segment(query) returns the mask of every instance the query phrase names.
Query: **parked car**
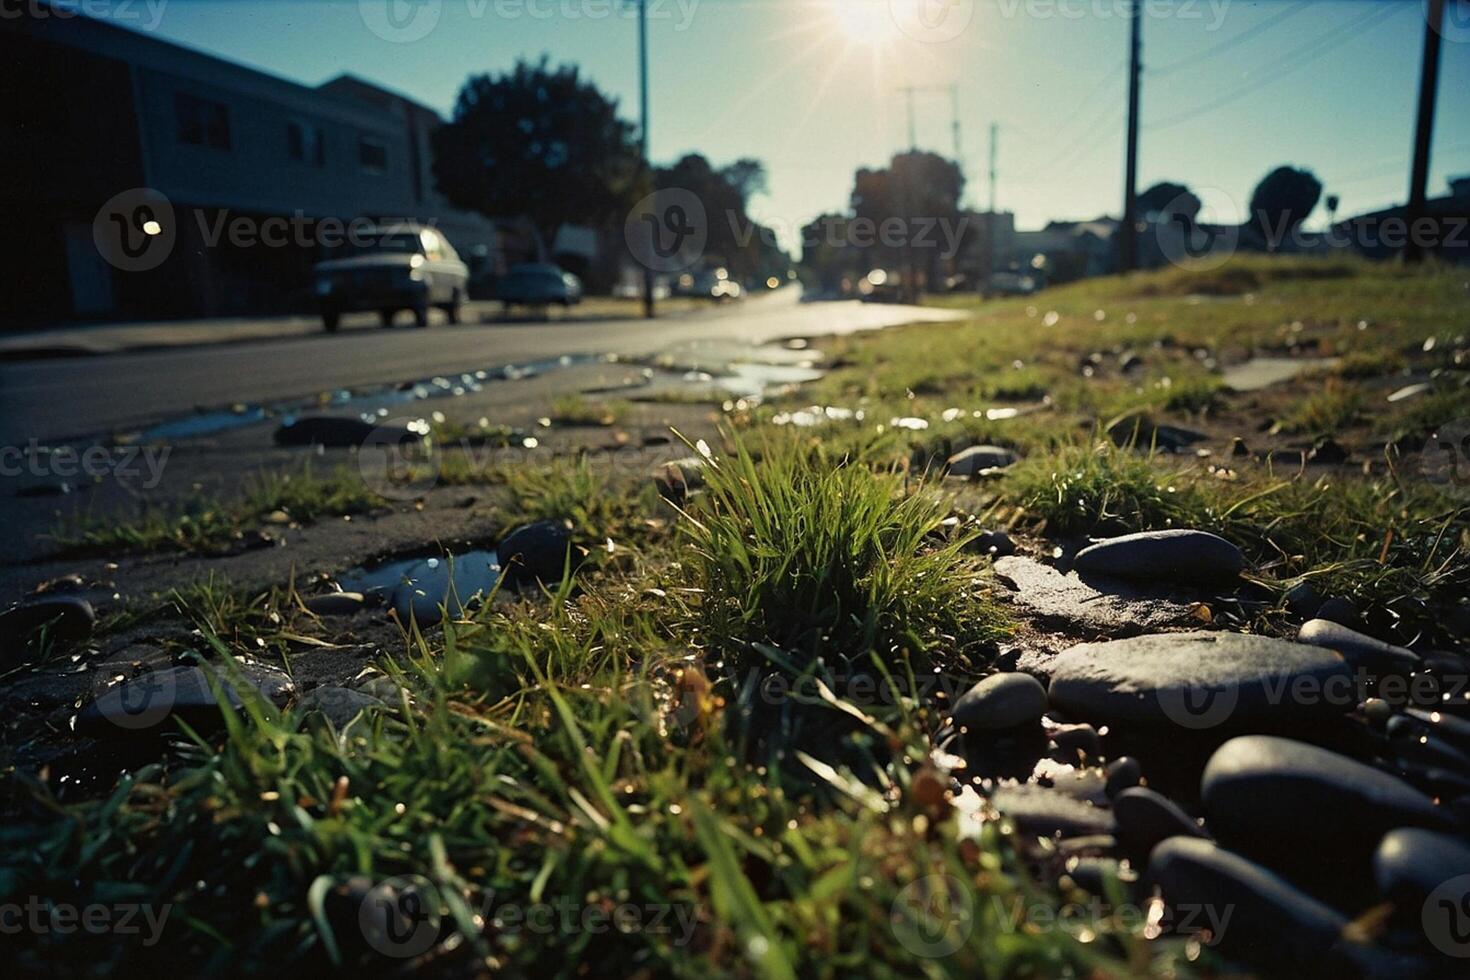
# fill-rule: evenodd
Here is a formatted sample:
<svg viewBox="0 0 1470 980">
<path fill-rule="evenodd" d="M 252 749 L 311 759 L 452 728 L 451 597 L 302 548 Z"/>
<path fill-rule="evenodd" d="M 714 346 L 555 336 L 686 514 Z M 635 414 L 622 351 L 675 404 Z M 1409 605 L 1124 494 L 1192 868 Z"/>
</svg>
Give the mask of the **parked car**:
<svg viewBox="0 0 1470 980">
<path fill-rule="evenodd" d="M 865 302 L 878 302 L 899 303 L 905 300 L 903 285 L 900 274 L 880 268 L 874 268 L 858 284 L 859 297 Z"/>
<path fill-rule="evenodd" d="M 708 268 L 682 273 L 676 283 L 676 295 L 721 301 L 741 298 L 744 291 L 740 283 L 730 278 L 727 269 L 720 267 L 712 269 Z"/>
<path fill-rule="evenodd" d="M 448 241 L 436 229 L 416 224 L 404 223 L 357 232 L 328 258 L 314 267 L 315 291 L 325 330 L 336 332 L 343 312 L 378 310 L 384 326 L 389 326 L 399 310 L 411 310 L 416 326 L 427 327 L 429 310 L 434 306 L 443 310 L 451 323 L 458 323 L 467 288 L 468 270 Z"/>
<path fill-rule="evenodd" d="M 580 302 L 582 298 L 582 283 L 578 277 L 551 263 L 523 263 L 512 266 L 500 283 L 497 292 L 497 298 L 508 307 L 513 305 L 530 306 L 546 306 L 556 304 L 569 307 Z"/>
</svg>

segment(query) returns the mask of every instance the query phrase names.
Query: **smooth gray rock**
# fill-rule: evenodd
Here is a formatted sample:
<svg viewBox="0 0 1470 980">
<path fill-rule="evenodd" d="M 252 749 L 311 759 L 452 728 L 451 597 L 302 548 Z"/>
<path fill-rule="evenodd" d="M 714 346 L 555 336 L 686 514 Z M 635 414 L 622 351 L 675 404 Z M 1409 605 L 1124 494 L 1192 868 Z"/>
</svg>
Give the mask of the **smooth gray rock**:
<svg viewBox="0 0 1470 980">
<path fill-rule="evenodd" d="M 1389 644 L 1330 620 L 1319 618 L 1304 623 L 1298 632 L 1297 641 L 1334 650 L 1342 655 L 1351 665 L 1371 671 L 1394 672 L 1411 671 L 1421 664 L 1420 658 L 1410 650 Z"/>
<path fill-rule="evenodd" d="M 1456 747 L 1460 751 L 1470 753 L 1470 720 L 1450 714 L 1416 708 L 1405 708 L 1403 714 L 1425 729 L 1429 733 Z"/>
<path fill-rule="evenodd" d="M 1096 728 L 1087 724 L 1067 724 L 1048 730 L 1048 736 L 1055 745 L 1062 760 L 1070 764 L 1076 764 L 1081 760 L 1095 759 L 1101 756 L 1101 738 Z"/>
<path fill-rule="evenodd" d="M 425 435 L 402 425 L 378 425 L 353 416 L 305 415 L 283 422 L 274 433 L 274 441 L 281 446 L 304 446 L 319 445 L 329 448 L 347 448 L 360 447 L 371 438 L 375 445 L 411 445 L 423 442 Z"/>
<path fill-rule="evenodd" d="M 1126 579 L 1168 583 L 1181 582 L 1203 583 L 1222 582 L 1237 578 L 1246 565 L 1241 549 L 1211 532 L 1187 529 L 1173 529 L 1130 534 L 1101 541 L 1078 552 L 1073 563 L 1078 573 L 1104 575 Z"/>
<path fill-rule="evenodd" d="M 1272 871 L 1204 839 L 1180 836 L 1165 840 L 1150 853 L 1147 880 L 1159 888 L 1166 903 L 1176 910 L 1180 923 L 1189 914 L 1195 929 L 1209 928 L 1225 953 L 1269 975 L 1341 977 L 1356 974 L 1349 966 L 1351 952 L 1340 936 L 1348 921 L 1343 915 L 1291 885 Z"/>
<path fill-rule="evenodd" d="M 977 552 L 997 558 L 1007 557 L 1014 554 L 1016 550 L 1015 544 L 1007 533 L 1001 530 L 983 530 L 970 542 L 969 547 Z"/>
<path fill-rule="evenodd" d="M 1256 635 L 1215 632 L 1149 634 L 1110 642 L 1084 644 L 1065 651 L 1052 662 L 1049 695 L 1052 704 L 1069 715 L 1097 723 L 1242 731 L 1263 726 L 1270 728 L 1348 711 L 1356 705 L 1351 669 L 1339 654 L 1324 649 Z"/>
<path fill-rule="evenodd" d="M 361 592 L 334 592 L 309 597 L 303 601 L 306 609 L 315 614 L 323 616 L 344 616 L 353 615 L 364 607 L 366 600 Z"/>
<path fill-rule="evenodd" d="M 947 461 L 947 473 L 952 476 L 971 477 L 979 475 L 986 471 L 1003 468 L 1011 465 L 1017 461 L 1017 456 L 1012 450 L 992 445 L 970 446 L 951 456 Z"/>
<path fill-rule="evenodd" d="M 1316 618 L 1331 621 L 1353 629 L 1362 622 L 1356 605 L 1349 599 L 1342 597 L 1334 597 L 1326 600 L 1319 607 L 1316 614 Z"/>
<path fill-rule="evenodd" d="M 1383 896 L 1416 918 L 1428 896 L 1450 879 L 1470 875 L 1470 845 L 1464 838 L 1419 828 L 1401 828 L 1389 832 L 1383 838 L 1374 856 L 1373 862 L 1375 881 Z"/>
<path fill-rule="evenodd" d="M 957 700 L 953 712 L 954 722 L 973 731 L 990 731 L 1011 729 L 1038 724 L 1047 707 L 1046 689 L 1033 677 L 1020 673 L 1000 673 L 982 679 Z"/>
<path fill-rule="evenodd" d="M 1075 573 L 1065 574 L 1053 567 L 1022 556 L 997 558 L 994 564 L 995 575 L 1008 589 L 1015 604 L 1039 618 L 1065 624 L 1070 628 L 1080 627 L 1105 635 L 1156 630 L 1192 622 L 1188 605 L 1169 599 L 1167 588 L 1146 589 L 1124 581 L 1095 579 L 1084 582 Z"/>
<path fill-rule="evenodd" d="M 571 554 L 570 526 L 561 522 L 545 520 L 518 528 L 503 539 L 498 546 L 499 561 L 509 580 L 516 584 L 540 583 L 554 585 L 561 582 L 569 562 L 572 569 L 576 567 L 576 556 Z"/>
<path fill-rule="evenodd" d="M 14 661 L 42 637 L 55 646 L 62 647 L 84 641 L 91 635 L 96 619 L 95 611 L 88 601 L 77 596 L 49 595 L 27 600 L 0 613 L 0 653 L 6 661 Z"/>
<path fill-rule="evenodd" d="M 1207 836 L 1193 819 L 1175 803 L 1156 791 L 1143 787 L 1132 787 L 1121 791 L 1111 800 L 1117 825 L 1117 837 L 1133 854 L 1146 858 L 1156 845 L 1173 836 L 1203 837 Z"/>
<path fill-rule="evenodd" d="M 683 502 L 690 494 L 702 489 L 705 484 L 704 469 L 708 462 L 704 457 L 692 456 L 669 461 L 654 468 L 652 478 L 659 493 L 662 497 L 676 504 Z"/>
<path fill-rule="evenodd" d="M 157 734 L 171 729 L 167 723 L 178 719 L 199 730 L 215 729 L 222 724 L 221 706 L 202 668 L 194 666 L 175 666 L 145 673 L 102 688 L 95 699 L 84 707 L 75 718 L 75 731 L 97 737 Z M 230 705 L 238 708 L 242 702 L 235 684 L 242 683 L 278 706 L 286 703 L 295 691 L 292 681 L 282 672 L 259 664 L 239 662 L 239 677 L 212 665 L 209 669 Z"/>
<path fill-rule="evenodd" d="M 305 711 L 318 713 L 328 719 L 335 728 L 342 729 L 363 711 L 384 708 L 384 702 L 378 698 L 363 692 L 335 685 L 323 685 L 304 694 L 297 702 L 297 706 Z"/>
<path fill-rule="evenodd" d="M 1364 866 L 1385 833 L 1404 826 L 1446 830 L 1453 826 L 1452 816 L 1409 784 L 1389 774 L 1339 754 L 1303 742 L 1268 736 L 1244 736 L 1227 741 L 1213 755 L 1202 772 L 1201 797 L 1210 829 L 1221 842 L 1273 864 L 1335 861 Z"/>
<path fill-rule="evenodd" d="M 1153 450 L 1160 452 L 1176 453 L 1185 451 L 1195 444 L 1209 438 L 1206 434 L 1166 424 L 1158 424 L 1145 417 L 1134 415 L 1113 423 L 1108 429 L 1108 434 L 1115 444 L 1124 448 L 1132 448 L 1145 452 Z"/>
<path fill-rule="evenodd" d="M 1140 784 L 1142 777 L 1141 763 L 1135 758 L 1128 755 L 1113 760 L 1105 767 L 1106 776 L 1105 791 L 1110 798 L 1114 798 L 1122 791 Z"/>
<path fill-rule="evenodd" d="M 1056 835 L 1070 837 L 1112 834 L 1116 825 L 1110 810 L 1096 806 L 1063 792 L 1034 785 L 1001 786 L 990 798 L 995 808 L 1011 819 L 1020 832 L 1034 836 L 1050 837 Z"/>
</svg>

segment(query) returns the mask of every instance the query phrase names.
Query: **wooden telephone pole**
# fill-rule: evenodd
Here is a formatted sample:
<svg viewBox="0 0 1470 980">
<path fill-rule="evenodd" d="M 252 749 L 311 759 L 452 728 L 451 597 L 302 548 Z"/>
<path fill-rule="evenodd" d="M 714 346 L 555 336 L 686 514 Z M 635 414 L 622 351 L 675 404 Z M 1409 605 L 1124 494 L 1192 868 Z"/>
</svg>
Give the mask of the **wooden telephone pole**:
<svg viewBox="0 0 1470 980">
<path fill-rule="evenodd" d="M 1407 231 L 1406 243 L 1402 255 L 1405 262 L 1420 262 L 1424 256 L 1424 242 L 1416 235 L 1415 226 L 1426 212 L 1427 184 L 1437 89 L 1444 5 L 1444 0 L 1428 0 L 1415 136 L 1408 202 L 1406 209 Z"/>
<path fill-rule="evenodd" d="M 1141 10 L 1139 0 L 1132 0 L 1130 17 L 1130 61 L 1123 219 L 1119 232 L 1119 272 L 1136 270 L 1138 258 L 1137 235 L 1137 196 L 1136 191 L 1139 126 L 1139 90 L 1141 74 Z"/>
</svg>

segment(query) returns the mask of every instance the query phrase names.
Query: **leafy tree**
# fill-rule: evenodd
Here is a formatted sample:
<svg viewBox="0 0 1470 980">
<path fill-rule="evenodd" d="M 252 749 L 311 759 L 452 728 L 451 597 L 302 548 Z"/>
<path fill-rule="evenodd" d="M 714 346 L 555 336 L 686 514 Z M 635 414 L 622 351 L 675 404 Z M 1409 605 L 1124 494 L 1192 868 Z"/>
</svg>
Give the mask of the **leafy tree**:
<svg viewBox="0 0 1470 980">
<path fill-rule="evenodd" d="M 887 168 L 857 170 L 851 201 L 854 218 L 863 219 L 867 227 L 854 226 L 855 234 L 877 229 L 877 240 L 870 244 L 864 243 L 870 265 L 892 268 L 910 267 L 932 282 L 941 276 L 940 264 L 947 242 L 944 232 L 956 233 L 961 219 L 960 200 L 966 183 L 962 171 L 954 162 L 931 152 L 912 151 L 895 155 Z"/>
<path fill-rule="evenodd" d="M 777 245 L 774 232 L 753 221 L 745 211 L 750 197 L 765 188 L 764 164 L 752 159 L 742 159 L 726 167 L 715 169 L 703 155 L 688 154 L 669 167 L 658 169 L 654 175 L 655 185 L 660 190 L 681 189 L 691 192 L 703 206 L 708 227 L 705 255 L 725 265 L 736 279 L 765 278 L 771 275 L 783 276 L 789 262 Z"/>
<path fill-rule="evenodd" d="M 1137 206 L 1141 215 L 1158 220 L 1166 220 L 1176 215 L 1183 217 L 1187 222 L 1192 224 L 1202 206 L 1198 197 L 1185 185 L 1164 181 L 1153 185 L 1138 195 Z"/>
<path fill-rule="evenodd" d="M 538 63 L 519 61 L 511 71 L 499 75 L 483 74 L 470 77 L 459 92 L 451 121 L 433 132 L 434 172 L 438 187 L 452 205 L 497 219 L 519 218 L 531 225 L 543 247 L 564 222 L 600 226 L 621 218 L 633 201 L 640 161 L 634 126 L 617 116 L 617 102 L 580 77 L 579 68 L 567 64 L 552 69 L 544 55 Z"/>
<path fill-rule="evenodd" d="M 1308 217 L 1317 204 L 1322 191 L 1322 183 L 1309 171 L 1282 165 L 1268 173 L 1257 185 L 1252 195 L 1250 205 L 1250 218 L 1254 228 L 1272 251 L 1276 250 L 1287 236 Z"/>
</svg>

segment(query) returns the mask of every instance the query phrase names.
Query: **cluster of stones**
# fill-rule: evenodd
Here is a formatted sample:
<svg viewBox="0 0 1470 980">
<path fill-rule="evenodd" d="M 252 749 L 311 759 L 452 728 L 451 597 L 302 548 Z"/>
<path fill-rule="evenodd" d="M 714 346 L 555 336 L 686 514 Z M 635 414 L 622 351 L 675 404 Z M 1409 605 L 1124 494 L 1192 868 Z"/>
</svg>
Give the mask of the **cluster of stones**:
<svg viewBox="0 0 1470 980">
<path fill-rule="evenodd" d="M 286 674 L 273 666 L 238 657 L 226 664 L 107 663 L 98 668 L 94 695 L 76 714 L 72 727 L 79 735 L 103 738 L 153 737 L 175 731 L 180 721 L 201 732 L 220 727 L 224 704 L 236 709 L 252 696 L 280 707 L 291 703 L 342 728 L 364 711 L 380 709 L 397 701 L 396 685 L 374 684 L 386 678 L 371 678 L 357 689 L 325 684 L 302 693 Z M 90 601 L 79 595 L 41 593 L 0 613 L 0 667 L 29 664 L 51 651 L 81 646 L 92 636 L 97 617 Z M 514 530 L 497 544 L 491 586 L 502 583 L 511 588 L 533 588 L 560 582 L 579 557 L 566 524 L 543 520 Z M 427 628 L 438 623 L 446 612 L 459 617 L 471 606 L 469 589 L 447 560 L 438 564 L 443 574 L 423 576 L 394 591 L 388 602 L 401 623 Z M 364 594 L 338 591 L 304 599 L 307 609 L 320 616 L 353 616 L 371 604 Z"/>
<path fill-rule="evenodd" d="M 1210 930 L 1205 939 L 1229 961 L 1276 975 L 1442 976 L 1470 955 L 1470 700 L 1455 682 L 1467 673 L 1459 656 L 1397 647 L 1321 616 L 1326 603 L 1315 602 L 1319 616 L 1302 624 L 1294 641 L 1223 631 L 1158 632 L 1076 646 L 1015 672 L 991 674 L 956 700 L 951 714 L 955 738 L 992 807 L 1015 827 L 1023 841 L 1055 840 L 1039 853 L 1062 856 L 1056 872 L 1101 897 L 1127 894 L 1141 905 L 1157 895 L 1176 914 L 1165 922 L 1184 930 Z M 1078 552 L 1073 567 L 1083 576 L 1220 585 L 1235 579 L 1246 565 L 1237 548 L 1211 533 L 1182 530 L 1113 538 Z M 1011 773 L 990 763 L 1029 743 L 1036 749 Z M 1375 928 L 1348 927 L 1373 910 Z"/>
</svg>

